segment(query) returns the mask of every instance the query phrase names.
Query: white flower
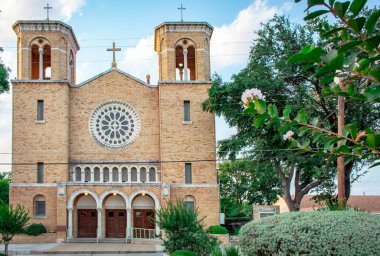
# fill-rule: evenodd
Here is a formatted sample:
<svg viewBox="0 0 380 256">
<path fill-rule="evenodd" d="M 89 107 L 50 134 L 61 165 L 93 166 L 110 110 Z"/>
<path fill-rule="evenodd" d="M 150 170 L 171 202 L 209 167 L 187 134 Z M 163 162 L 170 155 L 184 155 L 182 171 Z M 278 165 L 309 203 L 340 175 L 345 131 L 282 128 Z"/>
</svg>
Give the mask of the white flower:
<svg viewBox="0 0 380 256">
<path fill-rule="evenodd" d="M 258 99 L 262 99 L 265 100 L 265 96 L 263 94 L 259 89 L 253 88 L 252 89 L 248 89 L 244 91 L 241 98 L 244 108 L 247 108 L 250 102 L 253 102 Z"/>
<path fill-rule="evenodd" d="M 283 135 L 283 139 L 286 140 L 290 139 L 294 134 L 294 132 L 292 131 L 288 131 L 287 133 Z"/>
</svg>

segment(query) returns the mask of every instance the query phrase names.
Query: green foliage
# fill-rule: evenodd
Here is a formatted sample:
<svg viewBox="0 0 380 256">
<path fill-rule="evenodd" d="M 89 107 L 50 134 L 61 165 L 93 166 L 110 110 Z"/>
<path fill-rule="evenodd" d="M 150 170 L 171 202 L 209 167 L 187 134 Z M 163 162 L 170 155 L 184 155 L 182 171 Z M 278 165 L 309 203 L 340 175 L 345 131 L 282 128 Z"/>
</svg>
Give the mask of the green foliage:
<svg viewBox="0 0 380 256">
<path fill-rule="evenodd" d="M 0 94 L 5 92 L 9 91 L 9 83 L 8 78 L 9 80 L 9 75 L 10 69 L 6 67 L 0 59 Z M 0 52 L 4 51 L 2 50 L 4 49 L 0 48 Z"/>
<path fill-rule="evenodd" d="M 380 250 L 380 244 L 378 240 L 380 236 L 380 224 L 379 217 L 375 215 L 367 213 L 351 211 L 312 211 L 310 212 L 296 212 L 278 215 L 261 219 L 257 221 L 250 222 L 242 228 L 239 238 L 240 250 L 247 255 L 323 255 L 377 255 Z"/>
<path fill-rule="evenodd" d="M 8 172 L 3 172 L 5 173 L 0 173 L 0 204 L 8 204 L 9 202 L 9 185 L 11 180 L 10 173 Z"/>
<path fill-rule="evenodd" d="M 342 135 L 337 134 L 336 122 L 314 122 L 315 119 L 324 120 L 326 115 L 316 112 L 306 116 L 310 112 L 307 106 L 297 109 L 286 107 L 282 116 L 274 115 L 263 115 L 259 113 L 273 112 L 274 106 L 263 108 L 265 101 L 261 100 L 258 105 L 254 100 L 244 103 L 248 108 L 244 112 L 254 116 L 253 123 L 255 127 L 270 129 L 270 123 L 280 121 L 283 128 L 296 132 L 298 138 L 291 138 L 291 148 L 299 149 L 298 154 L 330 155 L 332 163 L 340 156 L 344 156 L 346 165 L 351 162 L 364 161 L 375 163 L 380 159 L 380 132 L 377 119 L 380 113 L 379 105 L 380 101 L 380 30 L 378 21 L 380 17 L 380 10 L 365 8 L 366 0 L 355 0 L 346 2 L 324 1 L 308 1 L 308 8 L 319 9 L 309 14 L 304 18 L 318 24 L 312 28 L 319 34 L 319 40 L 311 44 L 307 44 L 296 54 L 288 58 L 289 65 L 300 65 L 301 73 L 308 78 L 311 83 L 320 82 L 322 86 L 318 88 L 322 93 L 320 103 L 327 102 L 333 102 L 331 98 L 342 97 L 346 99 L 346 125 Z M 318 16 L 328 13 L 332 14 L 336 20 L 336 24 L 331 24 L 325 19 L 318 19 Z M 271 101 L 276 99 L 273 97 L 269 97 Z M 302 66 L 307 64 L 307 70 Z M 277 108 L 282 105 L 276 103 Z"/>
<path fill-rule="evenodd" d="M 271 204 L 276 202 L 278 196 L 281 192 L 279 179 L 273 167 L 270 163 L 261 163 L 257 161 L 243 160 L 238 161 L 223 162 L 218 165 L 218 173 L 220 184 L 221 211 L 225 213 L 227 217 L 238 217 L 249 216 L 252 210 L 252 204 Z"/>
<path fill-rule="evenodd" d="M 44 225 L 40 223 L 40 224 L 33 223 L 26 228 L 25 233 L 29 235 L 36 236 L 40 235 L 41 234 L 46 233 L 47 231 Z"/>
<path fill-rule="evenodd" d="M 196 254 L 188 250 L 178 250 L 170 254 L 170 256 L 197 256 Z"/>
<path fill-rule="evenodd" d="M 23 231 L 24 228 L 30 218 L 28 215 L 28 213 L 23 206 L 18 205 L 15 207 L 11 205 L 2 204 L 0 207 L 0 228 L 1 240 L 5 245 L 5 254 L 9 253 L 8 252 L 8 245 L 13 238 L 14 235 Z"/>
<path fill-rule="evenodd" d="M 239 256 L 239 249 L 237 247 L 233 246 L 230 246 L 225 248 L 226 256 Z"/>
<path fill-rule="evenodd" d="M 228 232 L 228 230 L 224 227 L 220 225 L 213 225 L 215 226 L 211 226 L 208 228 L 208 232 L 211 234 L 227 234 Z"/>
<path fill-rule="evenodd" d="M 193 252 L 198 256 L 208 256 L 217 243 L 216 239 L 208 234 L 203 228 L 202 220 L 198 220 L 198 210 L 194 211 L 191 211 L 187 209 L 183 201 L 177 200 L 176 204 L 169 201 L 166 207 L 161 208 L 157 214 L 160 227 L 165 230 L 167 237 L 163 242 L 166 252 L 172 253 L 178 250 L 188 250 Z"/>
<path fill-rule="evenodd" d="M 211 255 L 214 256 L 223 256 L 223 251 L 221 247 L 219 246 L 218 246 L 214 247 L 214 248 Z"/>
</svg>

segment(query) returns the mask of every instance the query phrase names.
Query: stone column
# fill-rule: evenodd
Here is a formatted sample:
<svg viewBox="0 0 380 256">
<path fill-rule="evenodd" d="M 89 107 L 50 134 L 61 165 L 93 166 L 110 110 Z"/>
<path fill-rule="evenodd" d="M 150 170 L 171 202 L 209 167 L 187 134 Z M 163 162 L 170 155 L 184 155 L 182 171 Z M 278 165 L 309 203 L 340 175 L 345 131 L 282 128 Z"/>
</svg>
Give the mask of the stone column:
<svg viewBox="0 0 380 256">
<path fill-rule="evenodd" d="M 188 79 L 188 70 L 187 55 L 187 49 L 183 49 L 184 61 L 184 81 L 187 81 Z"/>
<path fill-rule="evenodd" d="M 100 182 L 103 182 L 104 180 L 104 175 L 102 167 L 100 170 Z"/>
<path fill-rule="evenodd" d="M 39 80 L 43 80 L 43 48 L 41 47 L 39 47 Z"/>
<path fill-rule="evenodd" d="M 118 170 L 118 182 L 121 183 L 122 181 L 122 170 L 120 167 Z"/>
<path fill-rule="evenodd" d="M 98 223 L 97 232 L 97 237 L 98 239 L 102 239 L 102 209 L 97 208 L 97 216 L 98 214 L 97 219 L 98 217 L 97 221 Z"/>
<path fill-rule="evenodd" d="M 94 182 L 94 169 L 91 169 L 91 175 L 90 182 Z"/>
<path fill-rule="evenodd" d="M 155 231 L 157 236 L 160 235 L 160 228 L 158 224 L 156 223 L 160 223 L 158 221 L 158 216 L 159 215 L 155 214 L 155 220 L 156 222 L 155 227 Z M 155 210 L 157 212 L 159 212 L 160 208 L 156 207 Z"/>
<path fill-rule="evenodd" d="M 85 168 L 82 168 L 81 171 L 81 182 L 85 182 Z"/>
<path fill-rule="evenodd" d="M 127 241 L 130 242 L 132 238 L 132 209 L 130 208 L 125 209 L 127 210 Z"/>
<path fill-rule="evenodd" d="M 72 219 L 73 214 L 73 210 L 72 208 L 68 208 L 68 232 L 67 239 L 72 239 L 73 237 L 72 232 L 73 234 L 73 227 L 72 229 L 73 221 L 73 217 Z"/>
</svg>

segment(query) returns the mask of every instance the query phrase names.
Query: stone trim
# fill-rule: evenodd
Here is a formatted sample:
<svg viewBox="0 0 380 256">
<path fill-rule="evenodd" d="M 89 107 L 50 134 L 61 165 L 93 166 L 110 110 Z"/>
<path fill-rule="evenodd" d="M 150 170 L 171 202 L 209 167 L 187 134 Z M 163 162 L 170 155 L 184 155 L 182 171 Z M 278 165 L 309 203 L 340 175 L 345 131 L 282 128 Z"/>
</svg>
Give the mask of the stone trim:
<svg viewBox="0 0 380 256">
<path fill-rule="evenodd" d="M 140 183 L 134 182 L 121 182 L 123 183 L 115 182 L 68 182 L 64 184 L 68 186 L 82 186 L 80 187 L 87 186 L 120 186 L 143 187 L 161 187 L 162 182 L 148 182 L 150 183 L 144 182 L 146 183 L 138 182 Z"/>
<path fill-rule="evenodd" d="M 57 187 L 58 184 L 56 183 L 10 183 L 10 187 Z"/>
<path fill-rule="evenodd" d="M 13 29 L 16 33 L 17 34 L 24 31 L 37 31 L 56 32 L 60 32 L 68 36 L 70 41 L 72 41 L 72 44 L 76 46 L 76 51 L 80 50 L 79 44 L 73 31 L 72 27 L 60 21 L 42 20 L 19 20 L 15 22 L 15 23 L 12 27 Z"/>
<path fill-rule="evenodd" d="M 219 188 L 219 185 L 217 184 L 175 184 L 174 183 L 170 184 L 171 187 L 184 188 Z"/>
<path fill-rule="evenodd" d="M 113 71 L 116 71 L 125 76 L 132 79 L 133 80 L 137 81 L 137 82 L 150 88 L 154 88 L 158 86 L 156 86 L 152 85 L 145 82 L 115 67 L 113 67 L 109 69 L 91 78 L 90 78 L 79 84 L 71 87 L 76 88 L 78 88 L 91 82 Z"/>
<path fill-rule="evenodd" d="M 12 85 L 14 83 L 65 83 L 69 85 L 71 83 L 67 80 L 29 80 L 31 79 L 26 80 L 22 80 L 14 79 L 16 80 L 11 80 Z"/>
<path fill-rule="evenodd" d="M 179 81 L 175 80 L 173 81 L 171 80 L 167 81 L 163 80 L 159 80 L 158 83 L 158 85 L 165 84 L 184 84 L 182 85 L 191 84 L 197 84 L 206 85 L 208 86 L 214 84 L 210 81 L 197 81 L 191 80 L 183 81 L 177 80 Z"/>
</svg>

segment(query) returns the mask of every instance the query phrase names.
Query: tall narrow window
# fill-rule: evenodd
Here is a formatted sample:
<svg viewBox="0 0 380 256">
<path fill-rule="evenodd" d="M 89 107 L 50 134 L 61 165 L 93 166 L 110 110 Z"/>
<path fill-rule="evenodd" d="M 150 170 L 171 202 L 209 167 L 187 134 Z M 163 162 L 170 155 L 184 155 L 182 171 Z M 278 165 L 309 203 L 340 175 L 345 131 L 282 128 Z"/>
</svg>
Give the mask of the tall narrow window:
<svg viewBox="0 0 380 256">
<path fill-rule="evenodd" d="M 189 122 L 191 121 L 190 118 L 190 101 L 184 101 L 184 120 L 185 122 Z"/>
<path fill-rule="evenodd" d="M 37 100 L 37 120 L 39 121 L 43 121 L 44 119 L 44 101 L 42 100 Z"/>
<path fill-rule="evenodd" d="M 44 183 L 44 163 L 40 162 L 38 162 L 37 165 L 37 183 Z"/>
<path fill-rule="evenodd" d="M 37 216 L 46 216 L 46 201 L 45 197 L 41 195 L 38 195 L 34 197 L 34 215 Z"/>
<path fill-rule="evenodd" d="M 185 183 L 187 184 L 191 184 L 192 182 L 192 168 L 191 163 L 185 163 Z"/>
</svg>

